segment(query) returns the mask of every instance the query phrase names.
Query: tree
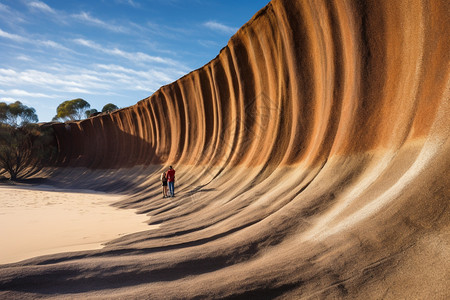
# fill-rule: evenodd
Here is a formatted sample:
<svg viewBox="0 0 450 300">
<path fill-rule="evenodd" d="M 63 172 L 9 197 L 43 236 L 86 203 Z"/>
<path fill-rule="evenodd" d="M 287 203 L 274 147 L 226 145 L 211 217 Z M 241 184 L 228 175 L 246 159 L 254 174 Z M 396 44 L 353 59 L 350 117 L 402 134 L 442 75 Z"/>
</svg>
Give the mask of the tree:
<svg viewBox="0 0 450 300">
<path fill-rule="evenodd" d="M 33 108 L 28 107 L 18 102 L 8 105 L 2 102 L 0 105 L 0 174 L 8 173 L 11 180 L 15 180 L 30 175 L 38 170 L 49 160 L 56 154 L 56 150 L 53 131 L 51 127 L 40 126 L 36 124 L 32 124 L 31 121 L 37 122 L 38 119 Z"/>
<path fill-rule="evenodd" d="M 115 110 L 119 109 L 120 108 L 115 105 L 116 104 L 109 103 L 107 104 L 102 108 L 102 112 L 105 113 L 109 113 L 114 111 Z"/>
<path fill-rule="evenodd" d="M 4 102 L 0 102 L 0 122 L 5 122 L 7 118 L 8 104 Z"/>
<path fill-rule="evenodd" d="M 35 112 L 35 109 L 22 104 L 19 100 L 14 103 L 8 104 L 4 102 L 0 102 L 0 122 L 15 127 L 24 125 L 30 123 L 34 122 L 38 122 L 38 118 Z"/>
<path fill-rule="evenodd" d="M 11 180 L 16 180 L 32 174 L 40 169 L 56 152 L 56 147 L 53 146 L 53 132 L 51 127 L 44 130 L 36 124 L 27 124 L 18 128 L 5 124 L 0 124 L 0 167 L 1 173 L 8 173 Z"/>
<path fill-rule="evenodd" d="M 59 120 L 80 120 L 86 117 L 86 111 L 90 108 L 90 104 L 86 101 L 80 98 L 76 98 L 78 99 L 69 100 L 62 102 L 57 108 L 57 114 L 53 119 L 54 121 Z"/>
<path fill-rule="evenodd" d="M 86 112 L 85 113 L 87 118 L 94 116 L 100 113 L 96 110 L 98 109 L 93 108 L 93 109 L 86 110 Z"/>
</svg>

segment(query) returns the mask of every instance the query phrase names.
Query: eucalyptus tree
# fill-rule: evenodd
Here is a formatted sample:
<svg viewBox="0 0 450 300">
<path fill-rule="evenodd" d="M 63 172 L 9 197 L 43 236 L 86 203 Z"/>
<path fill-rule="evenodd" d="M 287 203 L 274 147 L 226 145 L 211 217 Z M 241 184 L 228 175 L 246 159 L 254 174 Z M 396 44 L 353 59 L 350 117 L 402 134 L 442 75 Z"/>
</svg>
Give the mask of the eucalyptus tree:
<svg viewBox="0 0 450 300">
<path fill-rule="evenodd" d="M 61 120 L 65 121 L 72 120 L 70 121 L 79 120 L 86 118 L 86 111 L 90 110 L 90 105 L 86 100 L 79 98 L 75 98 L 77 99 L 67 100 L 61 103 L 57 108 L 57 113 L 53 119 L 54 121 Z"/>
</svg>

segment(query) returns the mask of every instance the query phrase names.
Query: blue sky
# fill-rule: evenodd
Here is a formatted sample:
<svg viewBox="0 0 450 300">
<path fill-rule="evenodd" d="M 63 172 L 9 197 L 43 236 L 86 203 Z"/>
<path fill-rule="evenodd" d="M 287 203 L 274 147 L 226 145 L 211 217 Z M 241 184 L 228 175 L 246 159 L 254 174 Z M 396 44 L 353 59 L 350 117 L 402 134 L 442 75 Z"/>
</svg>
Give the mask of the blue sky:
<svg viewBox="0 0 450 300">
<path fill-rule="evenodd" d="M 127 107 L 149 96 L 161 86 L 169 83 L 202 66 L 214 58 L 227 43 L 230 37 L 258 11 L 267 4 L 270 0 L 80 0 L 76 1 L 62 0 L 0 0 L 0 102 L 20 101 L 26 105 L 35 108 L 41 122 L 50 121 L 56 113 L 56 107 L 63 101 L 82 97 L 98 110 L 110 102 L 120 107 Z"/>
</svg>

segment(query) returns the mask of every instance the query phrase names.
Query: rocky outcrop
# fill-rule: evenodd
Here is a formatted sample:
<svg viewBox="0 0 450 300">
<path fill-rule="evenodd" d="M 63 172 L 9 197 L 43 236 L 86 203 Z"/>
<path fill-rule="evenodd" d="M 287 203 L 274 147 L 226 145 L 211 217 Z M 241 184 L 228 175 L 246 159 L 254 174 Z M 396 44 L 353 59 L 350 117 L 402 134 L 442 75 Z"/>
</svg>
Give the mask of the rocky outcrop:
<svg viewBox="0 0 450 300">
<path fill-rule="evenodd" d="M 108 115 L 71 124 L 69 131 L 60 124 L 59 136 L 64 161 L 85 158 L 72 164 L 97 168 L 159 163 L 229 167 L 240 165 L 252 166 L 266 164 L 273 166 L 294 165 L 301 162 L 310 165 L 320 164 L 333 155 L 358 153 L 380 148 L 398 149 L 407 142 L 428 136 L 444 101 L 448 99 L 448 44 L 446 40 L 448 5 L 443 1 L 403 3 L 389 3 L 385 1 L 342 2 L 274 1 L 263 9 L 233 37 L 217 57 L 207 65 L 162 88 L 150 97 L 133 106 Z"/>
<path fill-rule="evenodd" d="M 162 224 L 159 230 L 128 236 L 112 242 L 105 249 L 78 254 L 62 254 L 0 269 L 1 289 L 9 290 L 12 295 L 25 291 L 36 293 L 77 293 L 81 296 L 115 296 L 205 298 L 235 297 L 250 298 L 352 297 L 379 298 L 448 298 L 448 261 L 450 137 L 450 6 L 448 1 L 307 1 L 273 0 L 238 31 L 215 59 L 131 107 L 76 123 L 55 125 L 60 151 L 59 165 L 67 167 L 88 167 L 95 176 L 62 169 L 58 175 L 94 186 L 99 174 L 123 178 L 132 172 L 135 183 L 128 191 L 134 193 L 120 207 L 135 208 L 151 216 L 150 223 Z M 168 201 L 159 198 L 158 174 L 169 164 L 177 169 L 177 197 Z M 57 282 L 57 287 L 48 285 L 48 277 Z"/>
</svg>

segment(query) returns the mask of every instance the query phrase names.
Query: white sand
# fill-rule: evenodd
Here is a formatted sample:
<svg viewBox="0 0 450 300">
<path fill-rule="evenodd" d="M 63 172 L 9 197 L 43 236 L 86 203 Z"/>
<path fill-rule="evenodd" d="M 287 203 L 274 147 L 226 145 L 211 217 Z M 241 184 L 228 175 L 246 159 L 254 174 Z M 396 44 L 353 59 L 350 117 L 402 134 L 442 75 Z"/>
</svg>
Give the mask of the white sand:
<svg viewBox="0 0 450 300">
<path fill-rule="evenodd" d="M 124 196 L 98 193 L 90 191 L 73 191 L 56 189 L 48 186 L 28 187 L 10 187 L 0 186 L 0 264 L 9 263 L 37 256 L 62 252 L 96 249 L 102 248 L 102 244 L 123 235 L 155 228 L 158 226 L 149 226 L 145 222 L 149 220 L 148 216 L 136 214 L 133 210 L 115 208 L 109 205 L 118 201 Z"/>
</svg>

